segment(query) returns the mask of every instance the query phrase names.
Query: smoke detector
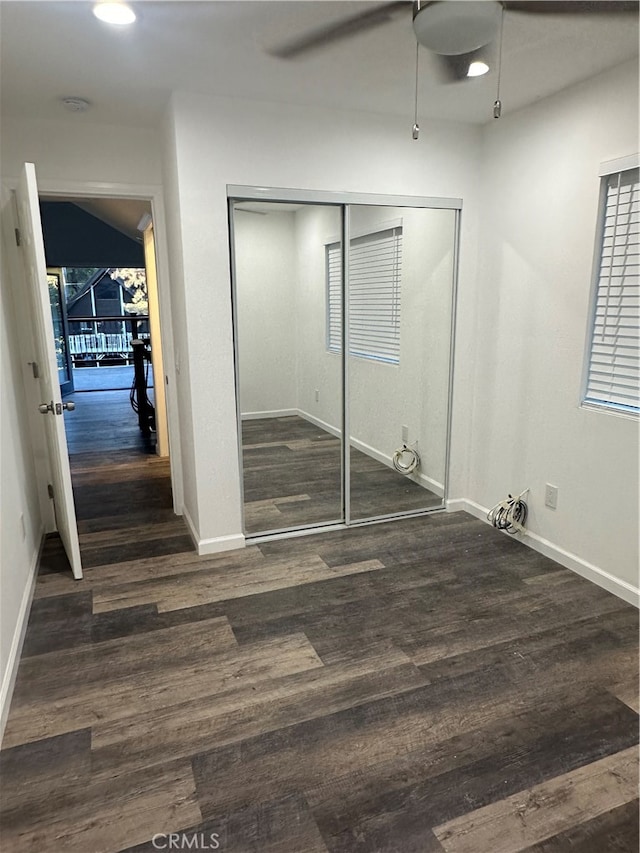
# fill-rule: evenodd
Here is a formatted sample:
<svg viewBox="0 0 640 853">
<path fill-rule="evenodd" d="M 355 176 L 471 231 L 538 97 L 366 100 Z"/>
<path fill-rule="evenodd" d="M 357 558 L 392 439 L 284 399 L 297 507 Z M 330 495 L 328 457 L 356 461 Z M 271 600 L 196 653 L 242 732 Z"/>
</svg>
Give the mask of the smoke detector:
<svg viewBox="0 0 640 853">
<path fill-rule="evenodd" d="M 67 110 L 74 112 L 84 112 L 88 110 L 91 105 L 89 101 L 83 98 L 74 96 L 70 97 L 62 97 L 60 100 Z"/>
</svg>

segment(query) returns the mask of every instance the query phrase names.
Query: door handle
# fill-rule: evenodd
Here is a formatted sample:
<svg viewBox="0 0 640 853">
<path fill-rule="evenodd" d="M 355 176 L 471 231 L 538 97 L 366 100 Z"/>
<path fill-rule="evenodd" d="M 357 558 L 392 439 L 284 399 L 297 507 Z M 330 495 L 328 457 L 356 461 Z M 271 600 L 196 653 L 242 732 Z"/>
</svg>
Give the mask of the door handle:
<svg viewBox="0 0 640 853">
<path fill-rule="evenodd" d="M 57 415 L 61 415 L 63 410 L 74 411 L 75 409 L 75 403 L 72 401 L 61 403 L 53 403 L 53 401 L 48 404 L 44 402 L 38 406 L 38 411 L 42 414 L 46 414 L 50 412 Z"/>
</svg>

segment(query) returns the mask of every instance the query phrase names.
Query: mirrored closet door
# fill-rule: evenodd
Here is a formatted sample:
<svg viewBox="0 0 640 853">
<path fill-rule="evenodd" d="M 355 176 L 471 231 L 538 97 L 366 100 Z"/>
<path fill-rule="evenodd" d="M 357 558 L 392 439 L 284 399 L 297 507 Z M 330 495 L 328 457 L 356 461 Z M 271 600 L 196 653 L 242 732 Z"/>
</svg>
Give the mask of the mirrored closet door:
<svg viewBox="0 0 640 853">
<path fill-rule="evenodd" d="M 454 210 L 380 206 L 352 205 L 349 209 L 350 242 L 348 276 L 348 310 L 349 354 L 347 367 L 348 413 L 350 443 L 349 470 L 350 519 L 355 520 L 441 507 L 444 495 L 449 402 L 449 373 L 456 214 Z"/>
<path fill-rule="evenodd" d="M 455 204 L 339 204 L 249 198 L 230 198 L 237 391 L 245 529 L 247 537 L 336 524 L 350 524 L 443 508 L 446 489 L 449 429 L 452 337 L 458 215 Z"/>
<path fill-rule="evenodd" d="M 342 206 L 245 201 L 231 203 L 234 265 L 234 311 L 245 530 L 249 534 L 339 522 L 344 520 L 342 431 L 343 425 L 343 369 L 341 355 L 327 352 L 327 325 L 326 306 L 328 245 L 341 247 Z M 339 282 L 333 296 L 341 313 L 342 286 Z"/>
</svg>

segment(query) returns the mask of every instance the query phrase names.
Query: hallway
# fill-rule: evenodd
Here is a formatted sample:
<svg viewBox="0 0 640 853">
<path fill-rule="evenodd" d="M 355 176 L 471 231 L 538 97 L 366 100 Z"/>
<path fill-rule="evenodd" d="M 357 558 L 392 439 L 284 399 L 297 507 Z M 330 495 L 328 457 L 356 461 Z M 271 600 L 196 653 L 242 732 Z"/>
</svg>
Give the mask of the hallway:
<svg viewBox="0 0 640 853">
<path fill-rule="evenodd" d="M 193 544 L 183 519 L 174 514 L 169 459 L 156 456 L 154 435 L 145 439 L 139 428 L 136 414 L 131 407 L 128 390 L 76 392 L 66 398 L 76 403 L 75 411 L 65 411 L 65 423 L 83 568 L 193 549 Z"/>
<path fill-rule="evenodd" d="M 71 455 L 72 477 L 82 560 L 85 569 L 117 562 L 193 550 L 193 544 L 183 519 L 173 513 L 169 460 L 129 450 L 102 453 L 82 453 Z"/>
</svg>

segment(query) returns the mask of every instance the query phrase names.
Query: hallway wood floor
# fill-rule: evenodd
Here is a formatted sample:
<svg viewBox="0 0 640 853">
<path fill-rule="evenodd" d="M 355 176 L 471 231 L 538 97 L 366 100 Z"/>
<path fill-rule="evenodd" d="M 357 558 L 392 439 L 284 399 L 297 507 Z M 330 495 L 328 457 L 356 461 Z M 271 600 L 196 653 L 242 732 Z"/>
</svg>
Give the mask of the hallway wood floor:
<svg viewBox="0 0 640 853">
<path fill-rule="evenodd" d="M 133 364 L 125 366 L 77 367 L 73 368 L 73 384 L 75 392 L 93 391 L 130 390 L 134 379 L 134 371 Z M 153 388 L 153 369 L 150 364 L 147 376 L 148 387 Z"/>
<path fill-rule="evenodd" d="M 135 471 L 95 465 L 79 456 L 74 463 L 75 486 L 82 491 L 81 528 L 86 580 L 72 581 L 55 537 L 45 547 L 2 752 L 1 850 L 5 853 L 108 853 L 156 850 L 168 840 L 153 835 L 185 830 L 184 849 L 217 849 L 230 853 L 444 853 L 537 853 L 638 851 L 637 610 L 464 513 L 446 514 L 268 543 L 205 558 L 195 555 L 179 521 L 165 507 L 148 528 L 147 508 L 166 493 L 167 470 L 156 456 L 141 460 Z M 131 515 L 115 510 L 117 502 L 128 504 Z"/>
<path fill-rule="evenodd" d="M 137 415 L 131 407 L 128 390 L 75 392 L 66 396 L 65 401 L 75 402 L 75 410 L 71 412 L 65 410 L 64 417 L 68 448 L 72 463 L 74 455 L 80 453 L 89 454 L 96 459 L 100 456 L 107 457 L 115 451 L 127 451 L 132 458 L 137 454 L 150 454 L 154 452 L 155 442 L 153 436 L 145 439 L 139 428 Z"/>
</svg>

